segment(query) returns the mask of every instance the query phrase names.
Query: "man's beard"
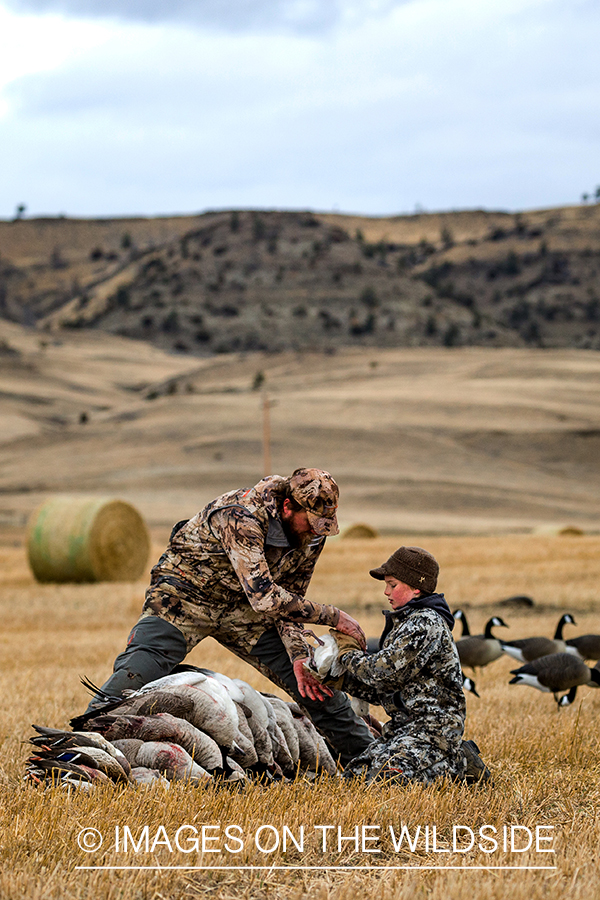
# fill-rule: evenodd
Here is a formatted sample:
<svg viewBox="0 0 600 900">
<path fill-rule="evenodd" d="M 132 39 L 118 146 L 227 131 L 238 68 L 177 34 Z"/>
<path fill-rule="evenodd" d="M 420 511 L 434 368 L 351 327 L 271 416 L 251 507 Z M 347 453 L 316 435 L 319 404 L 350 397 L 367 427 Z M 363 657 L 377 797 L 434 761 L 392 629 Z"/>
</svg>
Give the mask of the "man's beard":
<svg viewBox="0 0 600 900">
<path fill-rule="evenodd" d="M 298 534 L 291 528 L 289 523 L 282 520 L 281 523 L 287 539 L 291 547 L 295 549 L 301 549 L 309 545 L 314 538 L 316 536 L 310 532 L 301 534 Z"/>
</svg>

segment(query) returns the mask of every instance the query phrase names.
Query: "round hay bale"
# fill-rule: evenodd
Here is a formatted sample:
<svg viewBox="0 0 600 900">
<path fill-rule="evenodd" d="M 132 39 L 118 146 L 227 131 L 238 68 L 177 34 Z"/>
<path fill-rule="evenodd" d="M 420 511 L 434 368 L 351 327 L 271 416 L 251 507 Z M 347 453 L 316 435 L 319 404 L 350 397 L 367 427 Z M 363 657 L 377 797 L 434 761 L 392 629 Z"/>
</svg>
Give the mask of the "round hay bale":
<svg viewBox="0 0 600 900">
<path fill-rule="evenodd" d="M 542 525 L 536 528 L 534 533 L 538 535 L 555 536 L 581 536 L 585 534 L 584 530 L 575 525 L 566 525 L 548 524 L 546 525 Z"/>
<path fill-rule="evenodd" d="M 360 539 L 370 539 L 378 537 L 378 531 L 367 524 L 359 523 L 349 527 L 344 531 L 342 536 L 343 538 Z"/>
<path fill-rule="evenodd" d="M 40 582 L 60 582 L 134 581 L 142 576 L 147 565 L 150 548 L 150 537 L 143 519 L 136 509 L 124 501 L 107 498 L 57 495 L 40 506 L 29 518 L 27 543 L 29 562 L 35 578 Z"/>
</svg>

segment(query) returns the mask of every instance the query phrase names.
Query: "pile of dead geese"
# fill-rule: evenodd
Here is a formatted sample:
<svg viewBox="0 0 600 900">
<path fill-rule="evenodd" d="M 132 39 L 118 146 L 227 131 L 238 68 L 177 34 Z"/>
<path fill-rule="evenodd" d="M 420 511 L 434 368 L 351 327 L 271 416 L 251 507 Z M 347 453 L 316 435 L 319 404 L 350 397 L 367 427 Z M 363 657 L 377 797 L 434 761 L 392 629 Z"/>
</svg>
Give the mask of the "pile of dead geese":
<svg viewBox="0 0 600 900">
<path fill-rule="evenodd" d="M 511 670 L 513 677 L 509 683 L 530 686 L 544 692 L 552 692 L 559 707 L 572 705 L 579 686 L 600 687 L 600 635 L 588 634 L 568 639 L 563 638 L 564 625 L 577 623 L 570 613 L 563 614 L 559 620 L 553 638 L 538 636 L 509 641 L 502 640 L 493 633 L 492 628 L 508 627 L 501 617 L 493 616 L 487 621 L 483 634 L 471 635 L 464 611 L 455 610 L 455 621 L 462 623 L 462 635 L 456 643 L 462 667 L 475 671 L 488 665 L 506 654 L 523 664 L 518 668 Z M 464 688 L 479 696 L 474 681 L 463 674 Z M 585 663 L 590 660 L 599 660 L 592 669 Z"/>
<path fill-rule="evenodd" d="M 29 739 L 35 750 L 27 761 L 26 780 L 36 784 L 50 783 L 89 789 L 100 783 L 144 784 L 183 781 L 196 785 L 213 782 L 240 783 L 258 777 L 269 780 L 293 778 L 300 772 L 315 773 L 322 771 L 335 775 L 337 768 L 324 740 L 297 704 L 257 691 L 244 681 L 203 669 L 180 667 L 184 669 L 146 685 L 124 699 L 105 697 L 95 709 L 71 720 L 72 732 L 34 725 L 35 735 Z"/>
</svg>

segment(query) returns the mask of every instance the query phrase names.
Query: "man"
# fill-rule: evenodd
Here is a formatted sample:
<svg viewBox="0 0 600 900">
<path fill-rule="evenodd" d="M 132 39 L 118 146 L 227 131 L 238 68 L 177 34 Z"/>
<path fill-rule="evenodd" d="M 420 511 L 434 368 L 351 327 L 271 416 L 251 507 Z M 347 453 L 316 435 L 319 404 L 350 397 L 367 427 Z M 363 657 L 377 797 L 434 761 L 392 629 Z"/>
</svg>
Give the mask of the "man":
<svg viewBox="0 0 600 900">
<path fill-rule="evenodd" d="M 300 468 L 288 478 L 269 476 L 250 489 L 222 494 L 191 519 L 175 525 L 167 549 L 153 569 L 141 617 L 129 636 L 127 648 L 115 661 L 114 673 L 101 689 L 116 696 L 127 688 L 135 689 L 170 672 L 200 640 L 209 635 L 264 674 L 302 704 L 318 728 L 328 737 L 344 764 L 367 748 L 373 738 L 363 721 L 355 716 L 346 695 L 322 685 L 305 667 L 311 653 L 303 633 L 304 624 L 317 623 L 354 637 L 363 648 L 366 640 L 358 623 L 341 609 L 308 601 L 304 596 L 327 536 L 339 533 L 336 516 L 339 490 L 330 473 L 315 468 Z"/>
</svg>

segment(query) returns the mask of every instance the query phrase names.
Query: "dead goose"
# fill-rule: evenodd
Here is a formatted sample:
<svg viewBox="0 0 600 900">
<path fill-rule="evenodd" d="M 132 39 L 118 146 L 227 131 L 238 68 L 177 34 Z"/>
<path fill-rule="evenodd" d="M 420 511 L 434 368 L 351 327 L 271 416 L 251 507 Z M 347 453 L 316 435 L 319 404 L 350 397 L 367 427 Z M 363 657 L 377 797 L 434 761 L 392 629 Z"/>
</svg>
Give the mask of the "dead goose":
<svg viewBox="0 0 600 900">
<path fill-rule="evenodd" d="M 470 635 L 455 642 L 462 667 L 467 667 L 473 669 L 486 666 L 500 657 L 503 651 L 501 641 L 492 634 L 492 627 L 508 627 L 501 617 L 494 616 L 487 621 L 483 635 Z"/>
<path fill-rule="evenodd" d="M 152 769 L 157 769 L 170 781 L 188 781 L 194 784 L 200 784 L 211 780 L 212 776 L 203 768 L 196 763 L 179 744 L 165 742 L 143 742 L 136 756 L 136 765 Z"/>
<path fill-rule="evenodd" d="M 274 709 L 271 704 L 268 696 L 263 696 L 259 691 L 259 695 L 264 705 L 268 718 L 268 733 L 271 741 L 275 763 L 278 765 L 282 773 L 287 776 L 293 776 L 295 769 L 295 765 L 290 752 L 284 733 L 278 723 Z"/>
<path fill-rule="evenodd" d="M 313 650 L 312 656 L 309 666 L 321 679 L 328 677 L 337 678 L 345 673 L 345 669 L 339 665 L 338 656 L 338 645 L 332 634 L 326 634 L 317 639 L 317 645 Z"/>
<path fill-rule="evenodd" d="M 115 715 L 106 714 L 89 721 L 91 725 L 111 741 L 131 738 L 143 741 L 175 743 L 184 748 L 191 757 L 204 769 L 209 771 L 223 770 L 223 755 L 217 743 L 208 735 L 198 729 L 186 720 L 177 718 L 167 713 L 158 713 L 149 716 Z"/>
<path fill-rule="evenodd" d="M 216 681 L 225 688 L 233 701 L 237 703 L 244 703 L 244 698 L 241 689 L 234 679 L 221 673 L 204 668 L 199 668 L 198 671 L 205 675 L 208 679 L 212 679 Z"/>
<path fill-rule="evenodd" d="M 204 673 L 196 669 L 190 667 L 182 671 L 173 672 L 168 675 L 147 683 L 137 690 L 126 694 L 129 697 L 144 695 L 143 694 L 168 687 L 183 685 L 191 686 L 203 683 L 207 677 Z"/>
<path fill-rule="evenodd" d="M 530 662 L 545 656 L 563 653 L 570 653 L 577 657 L 579 655 L 575 647 L 569 648 L 562 636 L 564 624 L 576 624 L 572 614 L 563 614 L 558 622 L 553 639 L 542 637 L 533 637 L 510 641 L 501 641 L 502 648 L 505 653 L 520 662 L 525 663 Z"/>
<path fill-rule="evenodd" d="M 241 690 L 244 700 L 244 708 L 250 710 L 252 715 L 247 718 L 247 723 L 252 733 L 254 744 L 258 757 L 259 763 L 269 768 L 274 765 L 273 746 L 268 731 L 269 718 L 262 698 L 251 686 L 239 679 L 235 679 L 235 683 Z"/>
<path fill-rule="evenodd" d="M 139 785 L 151 785 L 160 784 L 164 787 L 168 788 L 170 786 L 170 782 L 164 777 L 158 769 L 151 769 L 141 766 L 133 767 L 131 774 L 132 779 Z"/>
<path fill-rule="evenodd" d="M 245 713 L 246 707 L 236 703 L 238 714 L 238 724 L 239 734 L 236 739 L 236 743 L 237 747 L 230 752 L 230 756 L 244 769 L 251 768 L 257 764 L 259 758 L 254 743 L 254 736 L 249 724 L 249 721 Z M 251 711 L 247 710 L 251 715 Z"/>
<path fill-rule="evenodd" d="M 121 751 L 117 748 L 101 734 L 96 732 L 68 732 L 34 724 L 32 727 L 39 733 L 30 738 L 29 742 L 36 747 L 50 748 L 59 750 L 76 747 L 82 748 L 95 747 L 102 750 L 115 758 L 124 770 L 128 773 L 130 768 L 128 761 Z"/>
<path fill-rule="evenodd" d="M 337 774 L 337 767 L 324 741 L 309 718 L 304 715 L 297 703 L 288 703 L 292 716 L 292 720 L 298 736 L 301 767 L 317 773 L 321 769 L 333 775 Z"/>
<path fill-rule="evenodd" d="M 292 761 L 294 768 L 298 765 L 300 750 L 298 736 L 293 721 L 293 717 L 288 704 L 277 696 L 268 693 L 264 695 L 268 700 L 274 711 L 277 722 L 283 733 Z"/>
<path fill-rule="evenodd" d="M 124 739 L 116 739 L 114 742 L 114 746 L 122 752 L 132 767 L 135 767 L 137 754 L 140 747 L 143 742 L 141 739 L 131 738 Z"/>
<path fill-rule="evenodd" d="M 581 659 L 585 660 L 589 659 L 600 660 L 600 635 L 594 634 L 585 634 L 566 640 L 567 648 L 574 648 Z"/>
<path fill-rule="evenodd" d="M 81 682 L 93 695 L 95 699 L 94 706 L 83 713 L 72 718 L 69 723 L 73 729 L 84 729 L 88 720 L 101 713 L 107 713 L 120 708 L 136 714 L 146 694 L 180 685 L 190 686 L 203 683 L 207 680 L 207 676 L 197 670 L 190 667 L 182 671 L 178 671 L 146 684 L 136 691 L 126 691 L 123 696 L 117 697 L 106 694 L 100 688 L 87 678 L 82 678 Z"/>
<path fill-rule="evenodd" d="M 600 686 L 600 672 L 597 668 L 591 669 L 571 653 L 556 653 L 535 659 L 517 669 L 510 671 L 514 676 L 508 684 L 522 684 L 533 687 L 544 692 L 552 692 L 559 706 L 571 704 L 575 696 L 576 688 L 581 685 L 596 687 Z M 559 698 L 558 694 L 565 691 L 569 691 L 567 702 L 562 702 L 565 698 Z"/>
<path fill-rule="evenodd" d="M 226 702 L 217 692 L 204 689 L 204 684 L 199 684 L 195 686 L 181 685 L 176 685 L 163 689 L 167 693 L 192 700 L 193 706 L 192 711 L 184 716 L 194 726 L 212 737 L 220 747 L 224 747 L 228 753 L 235 747 L 238 740 L 243 743 L 239 730 L 239 722 L 237 709 L 228 694 Z"/>
</svg>

